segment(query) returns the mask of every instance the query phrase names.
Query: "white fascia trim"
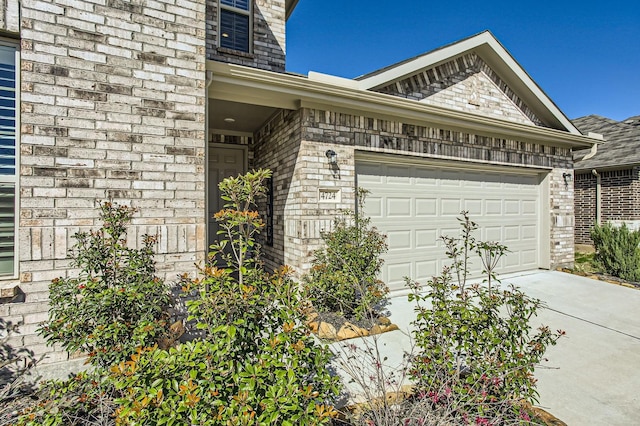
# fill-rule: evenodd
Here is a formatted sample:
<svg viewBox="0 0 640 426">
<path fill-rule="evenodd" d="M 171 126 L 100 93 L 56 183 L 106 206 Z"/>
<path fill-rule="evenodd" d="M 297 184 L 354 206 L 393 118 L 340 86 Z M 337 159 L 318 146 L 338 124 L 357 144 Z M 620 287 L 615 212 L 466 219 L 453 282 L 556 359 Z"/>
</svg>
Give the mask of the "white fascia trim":
<svg viewBox="0 0 640 426">
<path fill-rule="evenodd" d="M 487 31 L 478 35 L 427 54 L 418 57 L 412 60 L 365 79 L 358 81 L 362 84 L 361 88 L 369 90 L 381 86 L 389 84 L 394 81 L 397 81 L 422 69 L 428 68 L 438 63 L 450 60 L 485 43 L 489 43 L 490 40 L 495 40 Z"/>
<path fill-rule="evenodd" d="M 416 58 L 406 63 L 399 65 L 381 73 L 359 81 L 362 89 L 370 90 L 394 82 L 419 71 L 450 60 L 465 53 L 479 48 L 484 45 L 488 45 L 495 54 L 506 66 L 508 71 L 512 73 L 520 80 L 567 131 L 574 134 L 582 134 L 539 87 L 511 55 L 490 32 L 486 31 L 473 37 Z"/>
<path fill-rule="evenodd" d="M 360 81 L 331 75 L 312 71 L 308 71 L 308 80 L 315 81 L 358 90 L 367 90 Z"/>
<path fill-rule="evenodd" d="M 473 131 L 505 138 L 511 138 L 573 148 L 589 148 L 598 141 L 582 135 L 544 127 L 532 126 L 444 108 L 394 96 L 371 91 L 352 88 L 321 81 L 314 81 L 302 76 L 278 73 L 237 65 L 211 61 L 207 61 L 207 70 L 213 71 L 213 83 L 209 91 L 209 98 L 220 99 L 290 109 L 302 107 L 322 107 L 332 110 L 340 109 L 356 113 L 366 112 L 419 124 L 444 126 L 446 128 Z"/>
</svg>

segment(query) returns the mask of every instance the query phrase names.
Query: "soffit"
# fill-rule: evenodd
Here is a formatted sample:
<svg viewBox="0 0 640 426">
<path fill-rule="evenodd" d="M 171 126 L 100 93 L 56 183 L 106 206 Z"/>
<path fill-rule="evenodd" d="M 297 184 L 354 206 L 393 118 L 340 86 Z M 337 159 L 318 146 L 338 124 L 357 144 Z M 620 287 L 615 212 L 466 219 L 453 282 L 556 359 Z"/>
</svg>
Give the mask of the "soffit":
<svg viewBox="0 0 640 426">
<path fill-rule="evenodd" d="M 209 119 L 208 125 L 210 130 L 218 132 L 238 134 L 239 133 L 252 134 L 260 128 L 277 110 L 277 108 L 237 102 L 218 100 L 209 100 L 209 105 L 208 109 Z"/>
<path fill-rule="evenodd" d="M 370 116 L 401 121 L 409 124 L 438 126 L 446 129 L 473 132 L 478 134 L 546 144 L 550 145 L 583 148 L 591 147 L 596 140 L 585 136 L 551 128 L 532 126 L 449 109 L 402 98 L 325 81 L 314 80 L 298 75 L 277 73 L 226 63 L 207 61 L 207 68 L 211 73 L 212 80 L 209 89 L 209 99 L 237 102 L 253 105 L 294 110 L 301 107 L 324 108 L 328 110 L 359 114 L 366 113 Z"/>
<path fill-rule="evenodd" d="M 299 0 L 285 0 L 285 15 L 286 19 L 288 19 L 292 13 L 298 3 Z"/>
</svg>

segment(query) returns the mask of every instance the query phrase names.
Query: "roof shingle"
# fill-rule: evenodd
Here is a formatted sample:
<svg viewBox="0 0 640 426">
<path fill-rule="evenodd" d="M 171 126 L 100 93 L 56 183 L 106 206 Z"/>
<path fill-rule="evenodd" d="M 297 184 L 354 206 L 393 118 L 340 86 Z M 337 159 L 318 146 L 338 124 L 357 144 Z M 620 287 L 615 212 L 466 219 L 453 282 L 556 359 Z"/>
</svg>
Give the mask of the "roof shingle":
<svg viewBox="0 0 640 426">
<path fill-rule="evenodd" d="M 590 150 L 582 150 L 574 152 L 575 170 L 626 167 L 635 164 L 640 164 L 640 116 L 634 116 L 622 121 L 617 121 L 597 115 L 590 115 L 572 120 L 573 124 L 584 134 L 591 132 L 602 134 L 605 142 L 599 145 L 596 155 L 586 160 L 580 160 L 588 154 Z"/>
</svg>

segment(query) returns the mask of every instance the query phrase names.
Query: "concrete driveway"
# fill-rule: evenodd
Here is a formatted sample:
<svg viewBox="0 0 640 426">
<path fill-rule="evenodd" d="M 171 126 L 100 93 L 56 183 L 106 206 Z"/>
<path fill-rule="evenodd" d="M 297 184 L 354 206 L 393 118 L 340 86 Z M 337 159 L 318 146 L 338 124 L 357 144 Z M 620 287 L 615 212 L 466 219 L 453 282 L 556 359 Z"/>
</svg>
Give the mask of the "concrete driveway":
<svg viewBox="0 0 640 426">
<path fill-rule="evenodd" d="M 547 351 L 548 368 L 539 368 L 536 373 L 541 406 L 569 425 L 632 425 L 640 423 L 640 291 L 599 281 L 560 272 L 540 272 L 503 280 L 517 285 L 528 295 L 545 301 L 548 307 L 539 314 L 538 321 L 555 329 L 562 328 L 568 336 Z"/>
<path fill-rule="evenodd" d="M 532 326 L 549 325 L 553 330 L 560 329 L 566 331 L 566 336 L 547 352 L 548 362 L 536 370 L 540 399 L 538 405 L 569 425 L 600 425 L 607 426 L 640 424 L 640 291 L 586 278 L 555 271 L 537 271 L 502 277 L 503 284 L 513 283 L 530 296 L 543 300 L 548 305 L 538 315 Z M 408 334 L 414 312 L 405 295 L 396 293 L 392 297 L 389 307 L 391 320 L 400 327 L 400 331 L 389 332 L 379 336 L 377 344 L 386 360 L 386 365 L 394 368 L 403 364 L 403 348 L 408 349 L 411 343 Z M 344 351 L 345 343 L 333 343 L 334 352 Z M 355 339 L 347 342 L 367 345 Z"/>
</svg>

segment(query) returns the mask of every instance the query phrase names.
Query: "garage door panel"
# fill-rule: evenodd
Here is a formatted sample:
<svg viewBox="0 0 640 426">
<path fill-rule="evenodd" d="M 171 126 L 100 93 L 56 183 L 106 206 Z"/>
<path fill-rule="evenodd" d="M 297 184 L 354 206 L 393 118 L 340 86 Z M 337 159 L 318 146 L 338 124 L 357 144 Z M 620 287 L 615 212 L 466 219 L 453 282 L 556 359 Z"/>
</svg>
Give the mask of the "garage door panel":
<svg viewBox="0 0 640 426">
<path fill-rule="evenodd" d="M 524 200 L 522 203 L 522 214 L 529 215 L 536 215 L 537 213 L 537 208 L 538 204 L 536 200 Z"/>
<path fill-rule="evenodd" d="M 520 210 L 521 202 L 520 200 L 505 200 L 504 209 L 504 213 L 507 215 L 518 215 L 520 214 Z"/>
<path fill-rule="evenodd" d="M 519 252 L 515 252 L 511 251 L 513 252 L 508 253 L 501 259 L 502 267 L 501 269 L 505 269 L 509 270 L 514 268 L 521 264 L 521 253 Z"/>
<path fill-rule="evenodd" d="M 394 287 L 395 290 L 403 287 L 404 283 L 404 278 L 413 274 L 411 262 L 407 261 L 402 262 L 392 263 L 385 264 L 387 271 L 387 277 L 385 281 L 389 287 Z"/>
<path fill-rule="evenodd" d="M 415 217 L 428 217 L 437 215 L 437 202 L 435 199 L 417 198 L 415 200 Z"/>
<path fill-rule="evenodd" d="M 405 217 L 407 218 L 412 216 L 412 213 L 411 209 L 412 201 L 410 198 L 394 197 L 388 197 L 386 200 L 386 212 L 389 217 Z"/>
<path fill-rule="evenodd" d="M 415 239 L 416 243 L 415 247 L 418 249 L 431 248 L 436 248 L 439 236 L 436 230 L 428 229 L 430 230 L 415 230 Z"/>
<path fill-rule="evenodd" d="M 380 164 L 372 163 L 368 163 L 364 164 L 358 164 L 359 171 L 358 180 L 359 184 L 368 183 L 382 183 L 385 173 L 384 173 Z"/>
<path fill-rule="evenodd" d="M 464 185 L 463 186 L 467 189 L 477 190 L 483 187 L 483 183 L 481 180 L 477 179 L 468 179 L 464 181 Z"/>
<path fill-rule="evenodd" d="M 387 231 L 387 242 L 390 249 L 396 251 L 396 250 L 411 249 L 412 247 L 412 231 L 408 230 L 401 231 Z"/>
<path fill-rule="evenodd" d="M 392 289 L 403 289 L 405 276 L 422 281 L 440 273 L 443 267 L 451 264 L 445 253 L 445 247 L 440 239 L 441 235 L 459 237 L 461 229 L 457 218 L 462 210 L 469 211 L 471 219 L 479 224 L 480 228 L 474 235 L 480 240 L 501 242 L 512 251 L 499 263 L 499 273 L 512 272 L 538 267 L 539 258 L 539 216 L 540 178 L 536 176 L 506 174 L 502 171 L 470 171 L 414 165 L 387 165 L 381 160 L 386 157 L 381 155 L 379 164 L 373 161 L 356 162 L 359 186 L 371 190 L 372 196 L 367 199 L 365 211 L 372 219 L 373 224 L 388 235 L 389 251 L 385 257 L 382 277 Z M 478 276 L 483 268 L 479 260 L 473 259 L 470 268 L 471 276 Z M 368 172 L 378 176 L 367 176 Z"/>
<path fill-rule="evenodd" d="M 482 209 L 483 202 L 479 199 L 465 199 L 463 202 L 464 206 L 464 210 L 469 212 L 470 216 L 474 217 L 478 217 L 483 214 Z"/>
<path fill-rule="evenodd" d="M 440 214 L 447 216 L 458 216 L 461 211 L 461 199 L 443 198 L 441 202 Z"/>
<path fill-rule="evenodd" d="M 537 230 L 535 225 L 523 225 L 522 228 L 522 232 L 521 236 L 523 241 L 527 241 L 532 242 L 537 240 Z"/>
<path fill-rule="evenodd" d="M 503 237 L 502 232 L 502 228 L 499 226 L 490 226 L 482 225 L 482 228 L 479 230 L 484 234 L 482 238 L 486 241 L 501 241 Z"/>
<path fill-rule="evenodd" d="M 502 200 L 498 199 L 486 199 L 485 202 L 485 215 L 501 215 L 502 209 Z"/>
<path fill-rule="evenodd" d="M 414 184 L 418 186 L 437 186 L 438 180 L 438 176 L 432 171 L 427 170 L 423 170 L 418 168 L 419 169 L 414 169 L 415 171 Z"/>
<path fill-rule="evenodd" d="M 529 267 L 536 267 L 537 265 L 537 251 L 534 247 L 530 249 L 526 249 L 520 250 L 521 260 L 521 262 Z"/>
<path fill-rule="evenodd" d="M 416 278 L 411 277 L 417 281 L 423 282 L 428 279 L 440 273 L 437 260 L 430 260 L 426 261 L 416 261 Z"/>
<path fill-rule="evenodd" d="M 504 230 L 503 237 L 503 244 L 509 245 L 509 243 L 513 243 L 521 240 L 521 227 L 516 225 L 517 226 L 504 226 L 503 229 Z"/>
<path fill-rule="evenodd" d="M 384 218 L 383 206 L 383 202 L 384 202 L 383 198 L 371 195 L 369 195 L 366 200 L 365 214 L 373 219 Z"/>
<path fill-rule="evenodd" d="M 490 182 L 488 181 L 483 184 L 483 188 L 487 190 L 498 190 L 502 188 L 502 183 L 498 181 L 494 182 Z"/>
</svg>

